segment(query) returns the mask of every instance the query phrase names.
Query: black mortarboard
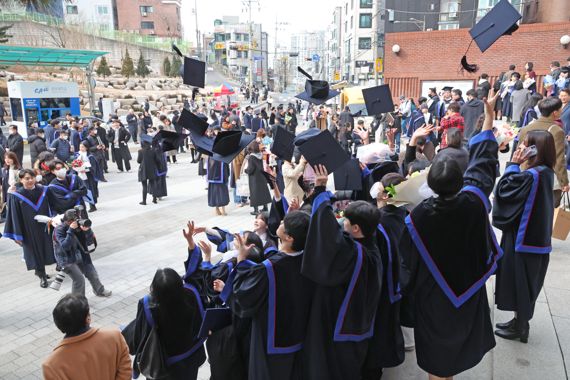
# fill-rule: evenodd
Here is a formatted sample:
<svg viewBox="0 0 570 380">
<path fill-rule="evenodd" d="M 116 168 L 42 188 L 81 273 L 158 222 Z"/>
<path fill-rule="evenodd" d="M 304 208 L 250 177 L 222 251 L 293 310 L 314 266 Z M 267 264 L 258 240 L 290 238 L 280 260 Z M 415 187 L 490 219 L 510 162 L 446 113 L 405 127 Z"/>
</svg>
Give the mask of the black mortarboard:
<svg viewBox="0 0 570 380">
<path fill-rule="evenodd" d="M 232 324 L 232 311 L 228 308 L 209 308 L 205 310 L 204 317 L 197 337 L 204 338 L 209 337 L 209 331 L 214 332 Z"/>
<path fill-rule="evenodd" d="M 172 49 L 179 55 L 184 58 L 184 62 L 181 68 L 183 79 L 183 83 L 187 85 L 203 88 L 205 87 L 205 77 L 206 69 L 205 62 L 183 56 L 180 50 L 173 44 Z"/>
<path fill-rule="evenodd" d="M 178 125 L 187 130 L 191 133 L 191 139 L 194 146 L 200 153 L 211 156 L 213 155 L 212 150 L 214 140 L 204 134 L 208 128 L 208 123 L 200 117 L 185 109 L 183 109 L 178 120 Z"/>
<path fill-rule="evenodd" d="M 389 173 L 399 173 L 399 169 L 398 162 L 394 161 L 385 161 L 376 164 L 371 171 L 371 175 L 374 183 L 381 181 L 382 177 Z"/>
<path fill-rule="evenodd" d="M 453 87 L 451 86 L 444 86 L 446 87 L 442 87 L 442 90 L 443 92 L 448 91 L 452 91 Z"/>
<path fill-rule="evenodd" d="M 475 41 L 482 53 L 483 53 L 497 41 L 502 35 L 510 35 L 518 29 L 517 22 L 523 17 L 508 0 L 501 0 L 469 31 L 472 40 L 465 54 L 461 60 L 461 65 L 463 69 L 469 72 L 476 72 L 479 67 L 475 64 L 468 64 L 466 56 L 473 41 Z"/>
<path fill-rule="evenodd" d="M 339 91 L 331 90 L 327 81 L 317 80 L 313 80 L 311 76 L 306 72 L 302 68 L 298 67 L 298 71 L 300 72 L 308 78 L 305 83 L 305 91 L 295 96 L 302 100 L 315 104 L 319 105 L 324 103 L 328 100 L 338 95 Z"/>
<path fill-rule="evenodd" d="M 266 181 L 272 190 L 273 190 L 276 179 L 273 175 L 265 171 L 262 171 L 262 173 Z"/>
<path fill-rule="evenodd" d="M 275 131 L 275 137 L 270 149 L 273 154 L 282 159 L 286 161 L 291 161 L 293 156 L 294 150 L 294 145 L 295 135 L 289 132 L 283 127 L 277 127 Z"/>
<path fill-rule="evenodd" d="M 375 87 L 364 89 L 362 91 L 368 115 L 371 116 L 377 115 L 383 113 L 390 112 L 394 111 L 394 104 L 392 99 L 392 95 L 388 84 Z"/>
<path fill-rule="evenodd" d="M 298 134 L 294 139 L 294 144 L 295 146 L 299 146 L 301 145 L 311 138 L 312 138 L 320 134 L 320 130 L 317 128 L 310 128 Z"/>
<path fill-rule="evenodd" d="M 255 135 L 244 134 L 240 131 L 223 131 L 218 133 L 213 143 L 212 151 L 214 159 L 230 164 L 233 159 L 255 139 Z"/>
<path fill-rule="evenodd" d="M 344 164 L 351 157 L 346 153 L 328 130 L 326 130 L 321 132 L 317 135 L 308 139 L 299 146 L 299 150 L 311 166 L 320 165 L 324 165 L 329 173 L 332 173 Z"/>
<path fill-rule="evenodd" d="M 334 178 L 335 190 L 354 190 L 358 191 L 362 190 L 362 176 L 360 167 L 359 160 L 354 158 L 347 161 L 340 167 L 334 172 Z"/>
<path fill-rule="evenodd" d="M 178 150 L 179 146 L 184 137 L 184 136 L 176 132 L 164 130 L 161 130 L 155 135 L 154 140 L 158 141 L 161 147 L 164 152 L 174 150 Z"/>
</svg>

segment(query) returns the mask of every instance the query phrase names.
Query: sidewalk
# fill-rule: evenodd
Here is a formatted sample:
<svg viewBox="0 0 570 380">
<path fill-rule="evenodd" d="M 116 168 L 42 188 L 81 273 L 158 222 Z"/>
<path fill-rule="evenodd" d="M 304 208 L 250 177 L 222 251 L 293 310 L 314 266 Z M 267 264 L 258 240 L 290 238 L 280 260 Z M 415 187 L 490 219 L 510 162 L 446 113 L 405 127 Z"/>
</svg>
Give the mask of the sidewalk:
<svg viewBox="0 0 570 380">
<path fill-rule="evenodd" d="M 135 317 L 138 299 L 147 293 L 155 270 L 160 267 L 171 267 L 182 273 L 187 252 L 181 230 L 189 219 L 203 225 L 218 226 L 234 230 L 251 228 L 252 219 L 249 208 L 228 207 L 229 217 L 215 216 L 213 210 L 207 206 L 206 181 L 197 175 L 197 166 L 189 163 L 189 154 L 181 154 L 178 164 L 169 166 L 168 181 L 168 196 L 157 205 L 139 206 L 141 188 L 135 170 L 131 173 L 117 174 L 115 165 L 110 163 L 109 183 L 100 183 L 101 200 L 97 211 L 91 215 L 99 243 L 93 258 L 103 284 L 113 291 L 113 296 L 107 299 L 95 297 L 90 288 L 86 291 L 91 307 L 93 325 L 116 328 L 127 323 Z M 497 347 L 476 367 L 456 377 L 462 379 L 564 380 L 569 378 L 563 356 L 570 357 L 570 246 L 570 242 L 555 241 L 544 290 L 537 305 L 528 344 L 497 340 Z M 0 379 L 41 379 L 41 363 L 63 335 L 53 325 L 51 312 L 58 299 L 70 290 L 71 281 L 66 279 L 60 292 L 40 288 L 38 279 L 30 272 L 26 272 L 21 257 L 21 249 L 9 240 L 0 238 L 0 375 Z M 404 364 L 394 369 L 387 370 L 384 379 L 427 379 L 426 375 L 417 366 L 414 352 L 409 352 Z M 494 321 L 510 320 L 510 315 L 493 309 Z M 199 380 L 210 378 L 207 362 L 200 370 Z M 492 281 L 487 284 L 492 303 Z M 54 266 L 48 268 L 48 273 L 54 273 Z"/>
</svg>

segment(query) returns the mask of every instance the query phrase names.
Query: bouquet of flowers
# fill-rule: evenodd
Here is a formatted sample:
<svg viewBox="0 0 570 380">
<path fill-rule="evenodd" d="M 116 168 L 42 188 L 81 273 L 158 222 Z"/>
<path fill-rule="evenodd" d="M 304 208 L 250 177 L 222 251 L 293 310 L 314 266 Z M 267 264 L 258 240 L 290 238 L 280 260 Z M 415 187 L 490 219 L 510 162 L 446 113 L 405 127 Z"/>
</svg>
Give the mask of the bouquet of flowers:
<svg viewBox="0 0 570 380">
<path fill-rule="evenodd" d="M 72 161 L 71 165 L 72 169 L 76 171 L 78 175 L 82 180 L 86 180 L 87 178 L 86 172 L 86 168 L 83 161 L 79 158 L 77 158 Z"/>
</svg>

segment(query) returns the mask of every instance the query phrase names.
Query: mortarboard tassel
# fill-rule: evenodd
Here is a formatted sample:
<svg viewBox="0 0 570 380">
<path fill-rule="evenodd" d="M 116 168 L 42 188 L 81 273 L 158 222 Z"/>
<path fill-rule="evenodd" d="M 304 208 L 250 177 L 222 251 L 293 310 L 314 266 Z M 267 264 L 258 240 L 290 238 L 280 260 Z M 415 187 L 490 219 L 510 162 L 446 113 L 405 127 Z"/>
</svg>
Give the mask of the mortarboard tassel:
<svg viewBox="0 0 570 380">
<path fill-rule="evenodd" d="M 310 80 L 312 80 L 312 76 L 310 75 L 304 70 L 299 66 L 297 68 L 299 72 L 303 74 L 305 76 Z"/>
<path fill-rule="evenodd" d="M 462 65 L 461 71 L 465 70 L 466 71 L 470 73 L 474 73 L 477 72 L 479 68 L 478 65 L 474 64 L 470 64 L 467 62 L 467 58 L 466 55 L 464 55 L 461 60 L 461 67 Z"/>
<path fill-rule="evenodd" d="M 183 55 L 179 49 L 176 45 L 172 44 L 172 48 L 179 56 L 183 57 Z"/>
</svg>

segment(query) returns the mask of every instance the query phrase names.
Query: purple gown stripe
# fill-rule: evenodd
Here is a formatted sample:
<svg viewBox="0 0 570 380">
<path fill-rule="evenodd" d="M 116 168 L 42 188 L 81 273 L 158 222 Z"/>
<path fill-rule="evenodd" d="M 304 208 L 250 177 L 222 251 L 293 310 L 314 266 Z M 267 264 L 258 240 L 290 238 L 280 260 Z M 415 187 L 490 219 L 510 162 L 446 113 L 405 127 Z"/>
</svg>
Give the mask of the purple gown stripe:
<svg viewBox="0 0 570 380">
<path fill-rule="evenodd" d="M 411 216 L 406 216 L 406 225 L 413 241 L 428 269 L 441 289 L 456 308 L 458 308 L 472 297 L 484 285 L 486 281 L 495 271 L 497 267 L 496 260 L 485 274 L 462 294 L 458 296 L 455 293 L 450 287 L 429 254 L 412 220 Z"/>
<path fill-rule="evenodd" d="M 312 214 L 310 215 L 314 215 L 322 203 L 329 201 L 332 196 L 331 192 L 326 191 L 317 195 L 313 201 L 312 210 Z"/>
<path fill-rule="evenodd" d="M 198 264 L 200 257 L 201 250 L 196 245 L 193 250 L 189 253 L 189 257 L 187 270 L 185 275 L 185 279 L 191 276 L 198 268 Z"/>
<path fill-rule="evenodd" d="M 152 314 L 150 310 L 149 301 L 149 295 L 145 295 L 143 298 L 143 303 L 145 315 L 147 322 L 150 326 L 151 328 L 155 326 L 155 322 L 153 318 Z"/>
<path fill-rule="evenodd" d="M 355 342 L 359 342 L 369 338 L 373 335 L 374 325 L 374 319 L 371 323 L 371 326 L 369 330 L 362 334 L 345 334 L 341 332 L 349 305 L 352 298 L 353 292 L 359 277 L 363 263 L 363 253 L 361 244 L 355 242 L 357 249 L 357 258 L 354 270 L 344 299 L 342 303 L 336 323 L 333 340 L 339 342 L 344 342 L 348 341 Z"/>
<path fill-rule="evenodd" d="M 472 137 L 470 141 L 469 142 L 469 147 L 475 145 L 484 141 L 495 141 L 496 143 L 496 139 L 494 135 L 492 130 L 489 130 L 481 132 L 480 133 Z"/>
<path fill-rule="evenodd" d="M 515 252 L 541 254 L 549 254 L 552 250 L 552 246 L 541 247 L 528 245 L 524 244 L 528 225 L 535 207 L 535 203 L 540 181 L 540 177 L 538 171 L 534 169 L 527 170 L 533 175 L 533 184 L 529 195 L 525 203 L 524 209 L 516 239 L 515 248 Z"/>
<path fill-rule="evenodd" d="M 462 191 L 464 191 L 472 193 L 476 195 L 480 198 L 484 205 L 488 213 L 491 211 L 492 207 L 488 197 L 484 194 L 482 190 L 475 186 L 470 185 L 463 187 Z"/>
<path fill-rule="evenodd" d="M 214 159 L 216 165 L 217 164 L 221 164 L 221 171 L 220 180 L 208 180 L 209 183 L 218 184 L 223 184 L 224 182 L 224 163 L 219 161 L 215 161 Z M 206 178 L 209 178 L 209 161 L 208 162 L 206 166 Z M 208 160 L 209 160 L 212 158 L 208 158 Z"/>
<path fill-rule="evenodd" d="M 390 238 L 382 225 L 378 224 L 378 228 L 379 232 L 383 235 L 387 243 L 388 259 L 387 277 L 388 291 L 389 299 L 392 304 L 400 300 L 402 296 L 399 291 L 400 289 L 399 284 L 400 283 L 396 284 L 396 289 L 394 289 L 393 274 L 392 269 L 393 271 L 393 261 Z"/>
<path fill-rule="evenodd" d="M 271 246 L 271 247 L 266 248 L 264 251 L 264 256 L 266 256 L 271 253 L 273 252 L 277 252 L 278 251 L 276 247 Z"/>
<path fill-rule="evenodd" d="M 220 298 L 225 304 L 230 295 L 233 290 L 233 282 L 237 273 L 237 267 L 244 267 L 249 268 L 257 264 L 249 260 L 244 260 L 238 264 L 234 269 L 232 262 L 227 262 L 229 274 L 226 280 L 224 288 L 220 294 Z"/>
<path fill-rule="evenodd" d="M 289 205 L 285 197 L 283 195 L 281 198 L 282 205 L 284 212 L 284 214 L 287 214 L 289 209 Z"/>
<path fill-rule="evenodd" d="M 520 166 L 517 164 L 512 164 L 507 167 L 504 173 L 504 175 L 511 173 L 520 173 L 521 171 Z"/>
<path fill-rule="evenodd" d="M 33 209 L 37 212 L 43 203 L 44 200 L 47 193 L 47 187 L 44 187 L 41 195 L 36 204 L 35 204 L 30 200 L 21 194 L 17 192 L 11 193 L 10 194 L 18 198 L 29 205 Z"/>
<path fill-rule="evenodd" d="M 2 237 L 14 240 L 23 241 L 24 239 L 22 235 L 19 235 L 8 232 L 4 232 L 2 236 Z"/>
<path fill-rule="evenodd" d="M 303 342 L 287 347 L 277 347 L 275 344 L 276 312 L 276 289 L 275 276 L 273 266 L 270 260 L 262 261 L 267 273 L 269 286 L 268 293 L 268 320 L 267 343 L 267 354 L 288 354 L 296 352 L 302 349 L 303 345 Z"/>
</svg>

